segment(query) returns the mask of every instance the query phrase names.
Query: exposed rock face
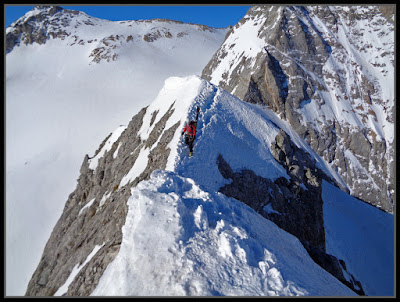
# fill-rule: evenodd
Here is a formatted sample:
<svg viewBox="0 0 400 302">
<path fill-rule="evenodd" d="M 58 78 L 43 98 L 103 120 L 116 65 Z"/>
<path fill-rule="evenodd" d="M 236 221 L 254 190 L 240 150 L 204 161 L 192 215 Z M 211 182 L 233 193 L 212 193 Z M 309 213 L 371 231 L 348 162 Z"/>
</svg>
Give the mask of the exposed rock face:
<svg viewBox="0 0 400 302">
<path fill-rule="evenodd" d="M 147 42 L 152 42 L 158 39 L 163 37 L 168 38 L 172 38 L 172 34 L 166 28 L 163 28 L 159 29 L 155 29 L 151 32 L 147 34 L 144 35 L 143 39 Z"/>
<path fill-rule="evenodd" d="M 394 77 L 394 18 L 394 6 L 345 7 L 327 6 L 312 6 L 302 7 L 261 5 L 252 7 L 241 21 L 228 33 L 225 41 L 205 68 L 201 76 L 247 102 L 264 104 L 290 123 L 292 127 L 340 176 L 346 185 L 341 188 L 357 197 L 389 212 L 393 212 L 394 188 L 394 115 L 393 81 Z M 371 43 L 370 38 L 380 42 L 379 46 Z"/>
<path fill-rule="evenodd" d="M 106 62 L 115 61 L 117 57 L 117 54 L 112 51 L 114 49 L 121 46 L 125 39 L 125 37 L 124 36 L 116 35 L 112 35 L 110 36 L 105 38 L 100 41 L 98 47 L 93 50 L 89 56 L 89 57 L 93 58 L 92 62 L 98 63 L 103 60 L 108 61 Z M 126 39 L 127 43 L 129 41 L 127 37 Z"/>
<path fill-rule="evenodd" d="M 180 123 L 178 123 L 165 130 L 166 123 L 174 110 L 172 106 L 155 125 L 147 140 L 141 141 L 138 132 L 141 126 L 147 109 L 142 109 L 131 121 L 128 126 L 113 145 L 99 160 L 95 171 L 90 168 L 90 159 L 86 155 L 81 168 L 76 190 L 69 196 L 62 214 L 54 229 L 46 246 L 41 260 L 30 281 L 26 292 L 26 296 L 53 296 L 65 282 L 73 269 L 77 264 L 81 265 L 96 246 L 102 246 L 99 250 L 81 270 L 69 287 L 67 296 L 88 296 L 97 285 L 99 280 L 107 266 L 115 257 L 119 250 L 122 238 L 121 228 L 125 223 L 127 211 L 127 201 L 131 193 L 129 189 L 144 179 L 148 179 L 152 171 L 165 168 L 170 150 L 167 146 Z M 120 186 L 122 178 L 126 175 L 137 160 L 141 149 L 146 147 L 152 148 L 147 159 L 147 165 L 144 171 L 132 181 Z M 103 141 L 96 153 L 95 158 L 105 146 L 110 136 Z M 154 111 L 153 118 L 158 114 Z"/>
<path fill-rule="evenodd" d="M 245 203 L 266 218 L 272 221 L 280 227 L 298 238 L 302 243 L 314 261 L 350 288 L 359 294 L 364 295 L 361 283 L 352 276 L 351 272 L 347 272 L 344 261 L 338 259 L 334 256 L 326 253 L 325 242 L 325 234 L 322 209 L 323 209 L 322 190 L 322 178 L 332 183 L 335 182 L 319 169 L 308 154 L 294 145 L 287 134 L 282 129 L 276 137 L 276 143 L 271 148 L 273 156 L 286 170 L 290 178 L 289 180 L 283 177 L 278 178 L 274 182 L 257 175 L 251 170 L 243 170 L 239 172 L 234 172 L 220 154 L 217 161 L 220 173 L 224 178 L 233 180 L 230 184 L 220 188 L 220 192 L 226 195 L 237 199 Z M 352 277 L 350 283 L 344 275 L 344 271 Z"/>
<path fill-rule="evenodd" d="M 70 35 L 61 27 L 64 22 L 60 22 L 59 18 L 77 14 L 77 11 L 65 10 L 58 6 L 36 6 L 35 9 L 37 13 L 25 19 L 15 23 L 10 31 L 7 31 L 6 36 L 6 53 L 10 52 L 14 47 L 20 43 L 29 44 L 35 43 L 44 44 L 49 37 L 56 38 L 65 39 L 65 37 Z M 39 22 L 43 27 L 36 26 Z"/>
</svg>

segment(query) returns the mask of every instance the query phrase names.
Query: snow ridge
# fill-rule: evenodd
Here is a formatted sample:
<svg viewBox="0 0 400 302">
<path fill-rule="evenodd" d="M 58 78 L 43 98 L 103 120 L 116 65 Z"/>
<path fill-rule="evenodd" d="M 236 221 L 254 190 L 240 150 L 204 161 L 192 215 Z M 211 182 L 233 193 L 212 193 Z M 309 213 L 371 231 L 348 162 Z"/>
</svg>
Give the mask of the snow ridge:
<svg viewBox="0 0 400 302">
<path fill-rule="evenodd" d="M 175 172 L 154 171 L 150 180 L 139 183 L 128 200 L 129 212 L 123 230 L 123 241 L 120 252 L 114 261 L 108 266 L 92 296 L 110 295 L 115 296 L 253 296 L 265 295 L 272 296 L 328 296 L 339 295 L 351 296 L 356 295 L 313 262 L 297 239 L 278 228 L 271 222 L 263 218 L 242 203 L 218 193 L 211 194 L 202 190 L 192 179 L 179 176 Z M 148 225 L 153 231 L 148 232 Z"/>
<path fill-rule="evenodd" d="M 246 168 L 253 170 L 256 174 L 272 180 L 288 175 L 272 157 L 270 147 L 280 127 L 287 130 L 292 139 L 298 146 L 307 150 L 328 176 L 334 177 L 328 167 L 285 122 L 278 119 L 275 114 L 262 106 L 245 103 L 206 81 L 195 77 L 182 78 L 169 78 L 147 114 L 149 118 L 152 112 L 164 112 L 171 106 L 189 114 L 177 114 L 169 123 L 181 122 L 170 145 L 169 168 L 165 171 L 154 171 L 149 181 L 143 181 L 134 189 L 128 202 L 130 210 L 123 233 L 124 237 L 120 253 L 104 274 L 98 286 L 92 295 L 240 295 L 301 295 L 322 296 L 353 295 L 353 292 L 335 288 L 337 280 L 328 282 L 309 261 L 313 262 L 296 238 L 280 229 L 275 230 L 275 225 L 266 220 L 245 205 L 217 192 L 227 181 L 221 175 L 214 160 L 221 154 L 236 171 Z M 392 264 L 376 257 L 377 250 L 355 258 L 344 255 L 346 247 L 340 252 L 330 247 L 337 241 L 326 234 L 331 253 L 344 258 L 352 273 L 360 280 L 368 294 L 375 295 L 379 293 L 391 294 L 391 282 L 375 287 L 370 281 L 380 275 L 390 275 Z M 352 227 L 359 241 L 346 241 L 347 248 L 356 249 L 360 246 L 376 246 L 375 238 L 386 236 L 388 242 L 379 244 L 383 253 L 390 255 L 393 251 L 390 247 L 390 213 L 380 217 L 380 211 L 369 206 L 371 211 L 368 221 L 373 227 L 368 232 L 369 240 L 363 230 Z M 326 225 L 330 235 L 338 230 L 338 224 L 353 212 L 358 212 L 364 205 L 336 188 L 328 188 L 324 185 L 325 199 L 330 198 L 329 206 L 324 207 L 325 216 L 330 217 L 335 213 L 335 221 L 327 218 Z M 187 158 L 187 148 L 180 143 L 180 133 L 186 117 L 194 118 L 196 107 L 200 107 L 195 153 L 193 158 Z M 350 207 L 338 215 L 335 203 L 342 195 L 347 197 Z M 368 266 L 361 269 L 360 264 L 372 261 L 377 263 L 374 269 Z M 148 256 L 146 251 L 157 250 L 161 256 Z M 301 276 L 303 263 L 307 265 L 306 275 Z M 130 276 L 121 275 L 127 265 Z M 141 134 L 150 125 L 145 122 L 142 127 Z M 150 224 L 153 231 L 149 233 L 145 231 Z M 190 96 L 192 90 L 196 97 Z M 373 272 L 381 272 L 376 276 Z"/>
<path fill-rule="evenodd" d="M 265 107 L 244 103 L 221 89 L 197 77 L 168 79 L 163 89 L 146 114 L 145 121 L 155 112 L 166 112 L 166 107 L 187 110 L 189 118 L 193 118 L 196 108 L 200 107 L 197 143 L 194 158 L 187 158 L 187 148 L 180 143 L 180 133 L 187 115 L 171 117 L 171 124 L 181 122 L 170 144 L 169 169 L 154 171 L 148 181 L 141 181 L 132 191 L 128 201 L 129 209 L 123 231 L 123 239 L 120 252 L 113 262 L 108 266 L 92 295 L 145 295 L 166 296 L 175 295 L 216 296 L 220 295 L 233 296 L 275 295 L 282 296 L 350 296 L 355 294 L 314 263 L 297 238 L 280 229 L 245 205 L 218 192 L 219 188 L 227 183 L 218 170 L 215 161 L 219 153 L 228 158 L 235 170 L 252 169 L 264 177 L 273 180 L 279 177 L 288 177 L 283 169 L 271 158 L 270 147 L 280 126 L 289 127 Z M 377 277 L 370 268 L 359 269 L 360 263 L 374 261 L 378 263 L 373 270 L 386 275 L 392 266 L 390 262 L 385 262 L 375 258 L 379 250 L 355 259 L 333 249 L 332 255 L 341 255 L 363 285 L 365 280 L 368 294 L 386 293 L 390 295 L 390 283 L 374 287 L 368 281 Z M 336 220 L 329 219 L 326 226 L 331 234 L 338 229 L 337 225 L 352 211 L 357 212 L 359 205 L 352 198 L 338 189 L 329 188 L 330 206 L 324 208 L 326 216 L 336 213 Z M 378 220 L 390 220 L 391 215 L 387 214 L 378 219 L 380 211 L 371 207 L 369 221 L 374 227 L 368 231 L 371 239 L 366 239 L 364 230 L 355 228 L 355 236 L 363 238 L 358 241 L 345 243 L 355 250 L 359 246 L 375 246 L 375 239 L 384 235 L 390 238 L 390 228 L 382 229 Z M 336 211 L 335 198 L 342 195 L 346 195 L 351 207 L 339 215 Z M 305 143 L 293 132 L 288 132 L 300 148 Z M 141 130 L 142 136 L 150 130 L 143 131 L 151 124 L 144 122 Z M 187 97 L 189 90 L 199 94 L 191 100 Z M 383 251 L 390 254 L 392 249 L 388 246 Z M 327 233 L 330 245 L 335 243 Z M 315 153 L 309 153 L 321 162 Z M 325 170 L 329 176 L 329 168 Z"/>
</svg>

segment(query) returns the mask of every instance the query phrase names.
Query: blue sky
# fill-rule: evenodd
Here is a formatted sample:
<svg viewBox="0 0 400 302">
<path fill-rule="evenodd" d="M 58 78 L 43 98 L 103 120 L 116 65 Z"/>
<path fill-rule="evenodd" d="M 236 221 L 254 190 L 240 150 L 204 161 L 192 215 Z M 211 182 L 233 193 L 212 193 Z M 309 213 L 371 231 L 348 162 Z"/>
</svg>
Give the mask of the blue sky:
<svg viewBox="0 0 400 302">
<path fill-rule="evenodd" d="M 91 16 L 114 21 L 125 20 L 133 20 L 159 18 L 165 18 L 184 22 L 208 25 L 212 27 L 226 27 L 230 25 L 235 25 L 246 13 L 250 6 L 240 5 L 231 6 L 223 5 L 188 5 L 184 6 L 180 5 L 154 5 L 150 6 L 144 5 L 138 5 L 104 6 L 99 5 L 91 6 L 81 6 L 59 5 L 66 9 L 69 9 L 82 11 Z M 6 17 L 6 26 L 8 26 L 34 7 L 35 6 L 23 6 L 5 5 Z"/>
</svg>

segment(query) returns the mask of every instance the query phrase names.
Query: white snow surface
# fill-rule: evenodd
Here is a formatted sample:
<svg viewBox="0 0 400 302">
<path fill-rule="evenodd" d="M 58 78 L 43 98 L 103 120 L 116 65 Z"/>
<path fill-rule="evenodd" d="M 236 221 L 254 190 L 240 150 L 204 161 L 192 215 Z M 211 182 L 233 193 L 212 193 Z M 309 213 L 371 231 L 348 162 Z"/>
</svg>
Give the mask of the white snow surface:
<svg viewBox="0 0 400 302">
<path fill-rule="evenodd" d="M 337 296 L 354 296 L 354 293 L 313 262 L 299 241 L 293 236 L 280 229 L 273 223 L 265 219 L 241 202 L 226 197 L 219 193 L 210 193 L 205 191 L 192 179 L 179 176 L 174 172 L 157 170 L 153 172 L 150 180 L 139 183 L 128 201 L 129 209 L 123 230 L 123 239 L 119 253 L 112 263 L 108 266 L 91 296 L 266 296 Z"/>
<path fill-rule="evenodd" d="M 58 13 L 50 17 L 50 21 L 61 18 L 58 24 L 70 35 L 64 39 L 48 39 L 45 44 L 19 45 L 5 57 L 6 159 L 6 295 L 24 295 L 28 282 L 37 266 L 45 245 L 70 193 L 75 189 L 80 167 L 86 153 L 93 156 L 99 145 L 108 134 L 123 125 L 127 125 L 134 114 L 152 102 L 168 77 L 200 74 L 203 68 L 223 41 L 227 29 L 210 29 L 202 30 L 201 26 L 160 20 L 116 22 L 94 18 L 80 12 L 64 16 Z M 93 62 L 93 51 L 102 47 L 118 56 L 116 60 Z M 162 37 L 152 42 L 144 42 L 144 34 L 158 32 L 170 31 L 172 38 Z M 27 18 L 43 11 L 35 8 L 21 19 Z M 32 26 L 43 27 L 42 23 L 29 21 Z M 92 168 L 96 166 L 98 157 L 91 161 Z M 43 30 L 51 31 L 51 25 Z M 115 41 L 108 39 L 112 34 Z M 127 41 L 130 35 L 134 40 Z"/>
<path fill-rule="evenodd" d="M 168 108 L 187 110 L 186 114 L 172 115 L 168 123 L 172 125 L 181 122 L 170 145 L 171 150 L 166 171 L 153 171 L 150 180 L 141 182 L 134 188 L 128 202 L 129 209 L 123 230 L 123 238 L 119 254 L 108 266 L 92 296 L 260 296 L 350 296 L 355 294 L 312 261 L 298 240 L 258 214 L 241 202 L 218 193 L 219 188 L 229 182 L 221 176 L 215 163 L 220 153 L 235 172 L 245 168 L 251 169 L 257 174 L 273 180 L 279 177 L 288 177 L 283 169 L 273 159 L 269 149 L 278 131 L 278 126 L 284 129 L 298 146 L 304 147 L 304 142 L 269 110 L 257 105 L 245 103 L 221 89 L 195 76 L 183 78 L 169 78 L 146 114 L 144 121 L 155 111 L 166 112 Z M 393 276 L 387 274 L 384 281 L 377 281 L 393 268 L 393 263 L 381 257 L 393 257 L 393 244 L 390 240 L 392 216 L 370 206 L 367 222 L 358 225 L 357 213 L 364 213 L 362 207 L 366 206 L 338 189 L 323 184 L 324 212 L 328 251 L 344 260 L 351 273 L 366 286 L 367 293 L 371 295 L 393 295 Z M 180 136 L 186 117 L 195 118 L 196 107 L 200 107 L 194 156 L 189 159 L 187 147 L 181 143 Z M 318 156 L 310 152 L 329 176 L 329 171 Z M 371 252 L 359 253 L 354 258 L 348 250 L 355 251 L 369 248 Z M 373 233 L 375 238 L 383 234 L 387 240 L 378 241 L 368 237 Z M 350 204 L 341 208 L 337 200 L 346 199 Z M 143 122 L 142 135 L 151 131 Z M 354 230 L 346 235 L 344 226 Z M 197 95 L 191 100 L 188 96 L 197 91 Z M 367 264 L 374 261 L 374 265 Z"/>
</svg>

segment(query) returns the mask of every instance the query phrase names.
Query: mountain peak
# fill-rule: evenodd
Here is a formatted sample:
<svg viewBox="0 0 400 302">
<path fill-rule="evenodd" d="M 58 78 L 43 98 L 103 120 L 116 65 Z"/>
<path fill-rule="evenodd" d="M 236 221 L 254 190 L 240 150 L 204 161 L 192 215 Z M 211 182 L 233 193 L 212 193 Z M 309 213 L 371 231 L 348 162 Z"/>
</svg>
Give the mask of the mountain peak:
<svg viewBox="0 0 400 302">
<path fill-rule="evenodd" d="M 47 5 L 38 5 L 34 7 L 34 10 L 38 10 L 44 12 L 48 12 L 50 14 L 54 14 L 56 12 L 63 10 L 63 8 L 59 6 Z"/>
<path fill-rule="evenodd" d="M 70 21 L 60 20 L 65 18 L 60 17 L 57 13 L 69 12 L 73 15 L 78 15 L 79 11 L 68 11 L 59 6 L 46 6 L 43 5 L 35 7 L 9 26 L 6 31 L 6 54 L 12 51 L 14 47 L 23 43 L 27 45 L 33 43 L 44 44 L 48 38 L 53 33 L 57 33 L 59 37 L 61 32 L 63 38 L 68 34 L 62 28 L 68 25 Z"/>
<path fill-rule="evenodd" d="M 12 23 L 10 27 L 14 27 L 20 24 L 30 22 L 42 22 L 45 18 L 49 16 L 53 16 L 55 14 L 64 10 L 62 7 L 58 6 L 42 5 L 38 5 L 33 8 L 33 9 L 29 11 L 23 16 L 13 23 Z"/>
</svg>

